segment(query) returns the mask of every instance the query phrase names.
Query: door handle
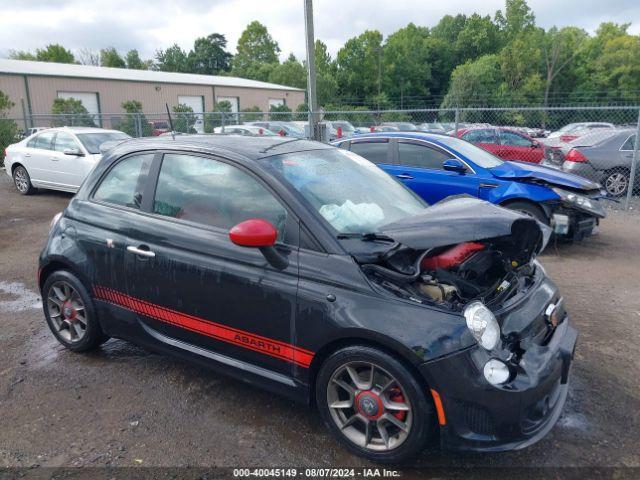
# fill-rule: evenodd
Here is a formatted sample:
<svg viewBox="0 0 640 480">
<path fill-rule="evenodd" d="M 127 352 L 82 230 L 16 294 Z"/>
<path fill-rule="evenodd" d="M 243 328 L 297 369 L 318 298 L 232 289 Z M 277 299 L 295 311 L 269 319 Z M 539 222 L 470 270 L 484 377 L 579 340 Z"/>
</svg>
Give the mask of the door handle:
<svg viewBox="0 0 640 480">
<path fill-rule="evenodd" d="M 53 161 L 59 161 L 59 158 L 55 157 L 51 157 L 49 158 Z"/>
<path fill-rule="evenodd" d="M 31 157 L 31 154 L 29 153 L 25 153 L 24 156 L 27 157 Z"/>
<path fill-rule="evenodd" d="M 395 176 L 400 179 L 413 179 L 414 177 L 408 174 L 399 174 Z"/>
<path fill-rule="evenodd" d="M 127 251 L 141 256 L 151 258 L 155 257 L 155 252 L 152 251 L 148 249 L 145 249 L 138 247 L 130 245 L 131 246 L 127 246 Z"/>
</svg>

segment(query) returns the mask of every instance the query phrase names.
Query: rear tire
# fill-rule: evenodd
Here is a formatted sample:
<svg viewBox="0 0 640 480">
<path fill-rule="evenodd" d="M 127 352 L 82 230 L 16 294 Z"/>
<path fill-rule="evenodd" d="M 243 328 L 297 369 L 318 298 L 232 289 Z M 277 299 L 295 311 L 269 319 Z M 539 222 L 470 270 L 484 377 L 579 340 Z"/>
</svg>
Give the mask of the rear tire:
<svg viewBox="0 0 640 480">
<path fill-rule="evenodd" d="M 70 272 L 63 270 L 59 270 L 49 275 L 42 288 L 42 299 L 45 316 L 50 329 L 58 341 L 67 348 L 75 352 L 82 352 L 91 350 L 96 348 L 109 339 L 103 332 L 98 320 L 95 307 L 89 293 L 78 278 Z"/>
<path fill-rule="evenodd" d="M 21 194 L 26 195 L 30 195 L 36 192 L 37 190 L 32 184 L 28 173 L 25 167 L 19 164 L 13 171 L 13 175 L 14 184 L 16 188 Z"/>
<path fill-rule="evenodd" d="M 607 193 L 609 195 L 613 197 L 621 197 L 626 195 L 629 187 L 630 179 L 630 173 L 625 170 L 613 170 L 606 173 L 602 182 Z"/>
<path fill-rule="evenodd" d="M 524 201 L 515 201 L 504 205 L 505 208 L 519 212 L 532 217 L 544 224 L 549 226 L 549 219 L 543 210 L 538 206 L 532 203 Z"/>
<path fill-rule="evenodd" d="M 429 441 L 438 436 L 435 410 L 426 389 L 400 361 L 383 351 L 367 346 L 352 346 L 337 351 L 324 361 L 317 376 L 316 385 L 316 402 L 323 420 L 330 432 L 349 450 L 359 456 L 372 461 L 389 464 L 400 464 L 420 454 Z"/>
</svg>

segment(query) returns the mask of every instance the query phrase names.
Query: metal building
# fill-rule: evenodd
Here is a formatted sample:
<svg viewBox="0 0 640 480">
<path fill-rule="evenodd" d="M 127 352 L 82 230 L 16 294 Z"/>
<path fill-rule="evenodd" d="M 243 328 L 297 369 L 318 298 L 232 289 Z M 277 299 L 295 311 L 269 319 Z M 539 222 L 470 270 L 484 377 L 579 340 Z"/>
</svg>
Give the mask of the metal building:
<svg viewBox="0 0 640 480">
<path fill-rule="evenodd" d="M 141 101 L 144 113 L 161 113 L 165 111 L 165 102 L 170 106 L 181 104 L 189 105 L 196 113 L 213 111 L 215 102 L 226 101 L 231 103 L 233 113 L 246 108 L 257 107 L 262 111 L 268 111 L 271 105 L 285 104 L 294 111 L 306 99 L 304 90 L 270 83 L 233 77 L 100 67 L 83 65 L 0 59 L 0 90 L 7 94 L 15 105 L 8 116 L 15 119 L 24 119 L 33 126 L 37 124 L 38 115 L 50 113 L 53 102 L 56 98 L 75 98 L 81 101 L 89 113 L 104 118 L 124 112 L 120 104 L 129 100 Z"/>
</svg>

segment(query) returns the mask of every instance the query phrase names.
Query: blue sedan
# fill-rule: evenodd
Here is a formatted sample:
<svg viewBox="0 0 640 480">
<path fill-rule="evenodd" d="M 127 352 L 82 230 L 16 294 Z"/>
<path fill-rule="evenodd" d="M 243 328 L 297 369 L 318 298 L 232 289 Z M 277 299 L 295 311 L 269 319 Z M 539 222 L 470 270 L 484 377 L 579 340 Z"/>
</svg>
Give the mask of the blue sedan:
<svg viewBox="0 0 640 480">
<path fill-rule="evenodd" d="M 349 150 L 375 163 L 388 173 L 395 176 L 427 202 L 433 204 L 449 196 L 465 194 L 531 215 L 543 223 L 552 226 L 556 235 L 576 240 L 592 234 L 601 219 L 607 215 L 601 200 L 606 195 L 600 185 L 578 176 L 528 163 L 504 161 L 464 140 L 439 134 L 398 132 L 394 133 L 385 132 L 363 135 L 334 142 L 336 146 Z"/>
</svg>

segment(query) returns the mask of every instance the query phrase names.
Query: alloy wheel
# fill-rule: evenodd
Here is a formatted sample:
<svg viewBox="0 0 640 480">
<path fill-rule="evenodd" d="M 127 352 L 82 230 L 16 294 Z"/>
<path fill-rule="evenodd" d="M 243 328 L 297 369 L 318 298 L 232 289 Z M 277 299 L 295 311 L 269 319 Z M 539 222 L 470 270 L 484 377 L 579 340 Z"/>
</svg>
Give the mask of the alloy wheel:
<svg viewBox="0 0 640 480">
<path fill-rule="evenodd" d="M 612 174 L 608 176 L 605 182 L 605 188 L 608 193 L 614 196 L 619 196 L 623 195 L 628 187 L 628 180 L 627 176 L 623 173 L 618 172 Z"/>
<path fill-rule="evenodd" d="M 408 437 L 412 426 L 413 416 L 409 398 L 400 382 L 381 367 L 372 363 L 359 361 L 341 365 L 332 375 L 327 388 L 327 403 L 331 417 L 344 436 L 357 446 L 373 451 L 381 452 L 393 450 L 401 445 Z"/>
<path fill-rule="evenodd" d="M 29 187 L 29 180 L 26 172 L 23 167 L 18 167 L 14 174 L 14 181 L 17 189 L 22 193 L 28 192 Z"/>
<path fill-rule="evenodd" d="M 85 307 L 79 294 L 70 284 L 65 281 L 59 281 L 52 284 L 47 294 L 47 307 L 49 315 L 58 335 L 64 340 L 70 343 L 76 343 L 83 339 L 87 330 L 87 320 Z"/>
</svg>

